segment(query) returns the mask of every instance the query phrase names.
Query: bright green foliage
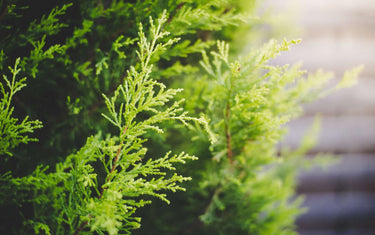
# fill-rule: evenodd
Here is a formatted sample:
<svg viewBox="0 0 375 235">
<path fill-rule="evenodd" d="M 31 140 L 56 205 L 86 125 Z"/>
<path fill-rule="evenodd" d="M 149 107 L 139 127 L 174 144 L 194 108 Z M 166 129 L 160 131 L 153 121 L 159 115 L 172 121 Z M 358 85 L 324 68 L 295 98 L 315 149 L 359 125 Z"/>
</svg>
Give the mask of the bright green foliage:
<svg viewBox="0 0 375 235">
<path fill-rule="evenodd" d="M 276 146 L 285 132 L 285 123 L 301 114 L 300 104 L 327 94 L 335 89 L 323 90 L 331 74 L 320 72 L 305 76 L 299 65 L 271 66 L 267 62 L 299 41 L 271 40 L 262 47 L 254 48 L 244 58 L 238 58 L 239 51 L 253 42 L 243 42 L 249 32 L 258 32 L 256 28 L 261 21 L 255 14 L 255 1 L 242 0 L 166 1 L 97 1 L 37 0 L 32 3 L 16 1 L 0 1 L 0 69 L 3 76 L 1 85 L 0 156 L 0 183 L 0 233 L 9 234 L 268 234 L 295 234 L 294 220 L 304 210 L 300 208 L 301 198 L 294 199 L 295 179 L 298 168 L 311 166 L 311 162 L 301 157 L 315 142 L 308 137 L 296 151 L 279 151 Z M 352 84 L 359 68 L 345 74 L 337 89 Z M 29 121 L 28 116 L 43 121 L 43 129 L 40 121 Z M 18 145 L 22 143 L 34 142 L 38 138 L 40 142 Z M 11 76 L 4 70 L 9 66 Z M 20 122 L 17 117 L 26 117 Z"/>
<path fill-rule="evenodd" d="M 11 105 L 12 99 L 16 93 L 26 86 L 25 82 L 27 78 L 23 78 L 19 80 L 16 77 L 20 70 L 18 67 L 20 61 L 21 60 L 17 59 L 13 68 L 9 67 L 12 77 L 10 80 L 4 73 L 2 78 L 3 80 L 0 86 L 2 96 L 0 106 L 0 155 L 6 154 L 12 156 L 12 153 L 9 151 L 22 143 L 27 143 L 30 141 L 37 141 L 37 139 L 28 137 L 25 133 L 32 133 L 34 129 L 41 128 L 42 126 L 40 121 L 29 121 L 27 116 L 23 119 L 21 123 L 17 123 L 18 119 L 12 116 L 14 109 Z"/>
<path fill-rule="evenodd" d="M 12 180 L 18 183 L 28 182 L 33 187 L 39 188 L 42 180 L 45 189 L 52 190 L 52 198 L 34 199 L 35 207 L 53 202 L 57 217 L 48 219 L 35 212 L 35 220 L 26 221 L 36 230 L 53 231 L 53 234 L 68 233 L 79 233 L 88 227 L 93 231 L 106 231 L 110 234 L 117 234 L 121 231 L 127 233 L 131 230 L 139 227 L 140 218 L 134 216 L 136 209 L 152 202 L 141 198 L 147 195 L 154 196 L 168 203 L 167 195 L 161 191 L 167 190 L 174 192 L 178 190 L 186 190 L 178 184 L 191 178 L 174 174 L 168 177 L 162 169 L 175 170 L 174 163 L 184 163 L 187 159 L 197 159 L 184 153 L 171 156 L 170 151 L 162 158 L 152 159 L 142 162 L 148 150 L 142 144 L 147 140 L 142 136 L 149 131 L 164 132 L 157 124 L 169 120 L 178 120 L 185 124 L 191 121 L 204 124 L 205 120 L 190 117 L 178 107 L 182 101 L 177 101 L 168 107 L 164 107 L 175 95 L 180 90 L 172 89 L 166 89 L 165 85 L 152 79 L 150 75 L 152 69 L 151 58 L 158 51 L 167 49 L 174 41 L 170 40 L 166 43 L 157 42 L 169 32 L 162 32 L 161 28 L 167 19 L 164 13 L 155 26 L 151 17 L 150 41 L 146 38 L 141 25 L 140 28 L 137 54 L 139 58 L 139 64 L 135 67 L 131 67 L 125 80 L 115 91 L 111 98 L 103 95 L 108 109 L 108 114 L 102 114 L 108 121 L 118 128 L 118 135 L 114 136 L 108 135 L 104 140 L 100 140 L 100 135 L 90 137 L 85 145 L 77 153 L 69 155 L 63 163 L 56 165 L 56 173 L 44 174 L 46 169 L 41 171 L 37 170 L 32 176 Z M 98 182 L 97 176 L 104 168 L 104 182 Z M 147 113 L 147 117 L 140 121 L 135 118 L 143 113 Z M 41 193 L 38 188 L 37 193 L 43 195 L 46 191 Z M 54 226 L 48 227 L 51 222 Z"/>
<path fill-rule="evenodd" d="M 82 211 L 81 218 L 83 222 L 78 229 L 82 229 L 87 222 L 92 231 L 106 231 L 110 234 L 117 234 L 120 230 L 127 232 L 131 229 L 138 228 L 140 219 L 132 216 L 136 209 L 150 203 L 150 200 L 137 199 L 141 196 L 149 194 L 169 203 L 164 193 L 160 193 L 161 189 L 170 191 L 185 190 L 177 184 L 190 179 L 176 174 L 169 177 L 164 177 L 166 173 L 160 169 L 175 170 L 173 163 L 185 163 L 186 159 L 196 159 L 184 153 L 172 156 L 168 153 L 162 158 L 142 162 L 147 150 L 142 144 L 147 140 L 141 137 L 149 130 L 163 131 L 157 124 L 167 120 L 179 120 L 184 123 L 194 120 L 198 122 L 203 122 L 203 120 L 189 117 L 178 107 L 180 102 L 176 102 L 169 107 L 158 111 L 158 107 L 163 107 L 179 91 L 172 89 L 165 90 L 165 86 L 149 77 L 152 66 L 149 61 L 153 54 L 169 46 L 173 41 L 159 45 L 158 40 L 168 33 L 160 31 L 167 18 L 164 13 L 155 26 L 151 18 L 151 41 L 147 40 L 141 28 L 139 34 L 139 49 L 137 53 L 139 57 L 139 68 L 131 67 L 123 84 L 118 87 L 111 98 L 105 97 L 109 115 L 102 115 L 118 128 L 119 132 L 118 136 L 114 137 L 107 136 L 106 140 L 100 141 L 91 138 L 77 154 L 69 156 L 64 164 L 58 166 L 57 174 L 70 170 L 75 182 L 70 182 L 64 187 L 79 201 L 67 202 L 66 221 L 75 222 L 76 218 L 75 211 Z M 97 181 L 97 174 L 91 164 L 101 162 L 106 174 L 104 183 L 99 185 Z M 148 112 L 148 117 L 140 122 L 135 117 L 143 112 Z M 92 192 L 96 193 L 96 197 L 91 196 Z M 71 228 L 75 227 L 70 223 Z"/>
</svg>

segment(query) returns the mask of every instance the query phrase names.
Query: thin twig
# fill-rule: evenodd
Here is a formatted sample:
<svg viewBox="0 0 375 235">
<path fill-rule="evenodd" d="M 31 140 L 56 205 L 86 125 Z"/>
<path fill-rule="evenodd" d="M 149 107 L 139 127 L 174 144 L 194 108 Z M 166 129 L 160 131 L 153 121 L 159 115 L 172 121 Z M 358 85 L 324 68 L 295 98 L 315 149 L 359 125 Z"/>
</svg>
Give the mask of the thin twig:
<svg viewBox="0 0 375 235">
<path fill-rule="evenodd" d="M 117 153 L 115 159 L 113 160 L 113 164 L 111 170 L 106 179 L 105 183 L 107 183 L 110 179 L 109 180 L 110 175 L 115 169 L 117 166 L 116 162 L 117 163 L 119 159 L 119 158 L 123 145 L 123 139 L 120 144 L 120 146 L 118 150 L 117 149 Z M 106 188 L 102 188 L 101 194 L 100 194 L 99 198 L 100 200 Z M 127 125 L 124 129 L 123 134 L 124 135 L 125 135 L 127 130 Z"/>
<path fill-rule="evenodd" d="M 90 221 L 86 221 L 84 222 L 79 226 L 81 227 L 78 227 L 76 231 L 75 231 L 73 235 L 78 235 L 89 222 Z M 91 216 L 90 217 L 91 219 Z"/>
<path fill-rule="evenodd" d="M 230 104 L 228 100 L 226 108 L 226 121 L 225 128 L 227 151 L 227 156 L 230 163 L 234 162 L 233 161 L 233 153 L 231 144 L 232 140 L 231 135 L 229 128 L 229 122 L 228 124 L 230 117 Z"/>
</svg>

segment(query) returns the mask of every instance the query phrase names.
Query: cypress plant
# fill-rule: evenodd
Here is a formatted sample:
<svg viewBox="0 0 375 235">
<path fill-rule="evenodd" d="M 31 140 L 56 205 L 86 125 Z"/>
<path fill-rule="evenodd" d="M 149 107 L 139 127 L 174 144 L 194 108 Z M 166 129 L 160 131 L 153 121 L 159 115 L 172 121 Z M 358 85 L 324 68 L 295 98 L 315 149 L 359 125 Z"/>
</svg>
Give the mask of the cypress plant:
<svg viewBox="0 0 375 235">
<path fill-rule="evenodd" d="M 299 41 L 295 40 L 278 42 L 271 40 L 260 48 L 253 48 L 246 56 L 240 57 L 239 36 L 256 27 L 261 21 L 255 17 L 256 1 L 109 1 L 34 1 L 30 3 L 21 0 L 0 2 L 0 68 L 1 73 L 0 130 L 0 204 L 1 210 L 0 234 L 295 234 L 294 220 L 303 210 L 300 206 L 301 199 L 294 197 L 296 174 L 299 167 L 311 165 L 302 156 L 313 144 L 308 137 L 299 150 L 279 152 L 276 145 L 285 132 L 285 123 L 301 114 L 300 104 L 329 93 L 324 88 L 331 75 L 321 72 L 306 76 L 299 65 L 271 66 L 267 62 Z M 354 69 L 346 74 L 337 88 L 350 85 L 360 69 Z"/>
</svg>

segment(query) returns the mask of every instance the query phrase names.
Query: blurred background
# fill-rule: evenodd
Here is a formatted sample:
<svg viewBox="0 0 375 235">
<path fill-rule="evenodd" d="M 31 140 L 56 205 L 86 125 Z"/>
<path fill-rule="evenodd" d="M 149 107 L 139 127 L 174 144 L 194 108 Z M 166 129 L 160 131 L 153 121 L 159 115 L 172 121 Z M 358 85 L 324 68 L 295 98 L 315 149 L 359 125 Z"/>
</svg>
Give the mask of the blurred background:
<svg viewBox="0 0 375 235">
<path fill-rule="evenodd" d="M 345 71 L 362 64 L 366 66 L 360 75 L 357 85 L 337 92 L 325 98 L 305 106 L 305 112 L 304 116 L 290 123 L 290 131 L 284 144 L 296 147 L 306 132 L 311 126 L 315 115 L 319 113 L 322 118 L 321 129 L 317 145 L 311 153 L 324 152 L 330 152 L 341 156 L 341 162 L 323 171 L 319 169 L 301 173 L 298 192 L 306 195 L 305 205 L 309 208 L 308 212 L 298 219 L 298 230 L 301 235 L 375 235 L 375 0 L 298 0 L 288 1 L 274 0 L 269 1 L 277 12 L 287 12 L 288 20 L 293 24 L 297 24 L 297 30 L 292 31 L 293 36 L 302 39 L 301 43 L 279 57 L 275 62 L 279 64 L 294 63 L 303 60 L 303 68 L 314 73 L 318 68 L 335 72 L 335 77 L 340 78 Z M 279 21 L 282 25 L 287 21 Z"/>
</svg>

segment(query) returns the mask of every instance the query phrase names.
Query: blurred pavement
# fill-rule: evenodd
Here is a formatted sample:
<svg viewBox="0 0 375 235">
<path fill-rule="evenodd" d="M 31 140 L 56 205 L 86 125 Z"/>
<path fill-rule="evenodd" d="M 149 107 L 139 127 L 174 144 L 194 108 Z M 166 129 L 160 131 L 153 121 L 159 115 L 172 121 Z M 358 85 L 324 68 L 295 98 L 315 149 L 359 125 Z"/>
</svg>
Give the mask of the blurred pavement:
<svg viewBox="0 0 375 235">
<path fill-rule="evenodd" d="M 375 229 L 375 0 L 295 0 L 296 12 L 296 22 L 303 31 L 298 37 L 302 38 L 300 45 L 294 46 L 275 61 L 279 64 L 283 64 L 303 61 L 303 68 L 313 73 L 320 68 L 329 71 L 334 71 L 337 78 L 341 77 L 345 71 L 362 64 L 366 67 L 361 74 L 357 85 L 340 91 L 330 96 L 305 106 L 305 115 L 299 119 L 290 123 L 290 131 L 284 143 L 296 147 L 311 125 L 315 115 L 320 113 L 322 117 L 322 125 L 318 143 L 312 152 L 329 152 L 339 154 L 342 158 L 341 162 L 325 171 L 318 169 L 301 173 L 298 192 L 306 195 L 305 205 L 309 207 L 309 212 L 299 218 L 298 227 L 301 235 L 375 235 Z M 287 8 L 282 0 L 272 0 L 277 5 Z"/>
</svg>

